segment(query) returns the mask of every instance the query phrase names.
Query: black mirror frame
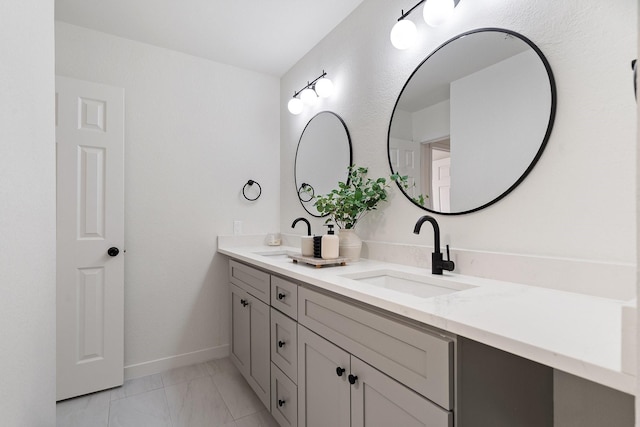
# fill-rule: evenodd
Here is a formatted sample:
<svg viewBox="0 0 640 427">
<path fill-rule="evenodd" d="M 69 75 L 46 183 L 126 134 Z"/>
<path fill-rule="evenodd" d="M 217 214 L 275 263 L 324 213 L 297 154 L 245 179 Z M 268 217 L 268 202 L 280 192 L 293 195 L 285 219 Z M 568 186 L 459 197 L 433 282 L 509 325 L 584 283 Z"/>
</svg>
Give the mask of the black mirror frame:
<svg viewBox="0 0 640 427">
<path fill-rule="evenodd" d="M 448 215 L 462 215 L 478 211 L 494 204 L 505 197 L 521 183 L 531 171 L 541 156 L 546 146 L 551 134 L 554 125 L 557 102 L 557 93 L 555 79 L 548 61 L 540 49 L 528 38 L 514 31 L 501 28 L 491 27 L 487 27 L 464 32 L 448 40 L 442 44 L 431 53 L 416 67 L 407 80 L 399 94 L 391 114 L 387 137 L 387 151 L 389 166 L 392 174 L 394 172 L 391 160 L 390 149 L 391 126 L 395 112 L 401 97 L 408 84 L 416 73 L 422 66 L 426 62 L 436 53 L 452 42 L 468 35 L 483 32 L 499 32 L 511 35 L 518 38 L 528 44 L 536 53 L 542 62 L 547 72 L 549 80 L 551 92 L 551 104 L 548 125 L 544 137 L 538 150 L 531 163 L 519 178 L 510 187 L 497 197 L 481 206 L 461 212 L 441 212 L 430 209 L 423 206 L 418 203 L 409 196 L 397 181 L 396 184 L 405 197 L 415 205 L 422 209 L 435 214 Z"/>
<path fill-rule="evenodd" d="M 305 204 L 311 201 L 315 195 L 315 191 L 311 185 L 306 183 L 302 183 L 298 185 L 296 173 L 297 167 L 298 152 L 304 133 L 311 122 L 315 118 L 320 114 L 327 113 L 334 115 L 339 120 L 343 126 L 347 137 L 349 152 L 349 165 L 353 165 L 353 149 L 350 134 L 345 122 L 339 115 L 332 111 L 325 110 L 317 113 L 307 122 L 300 136 L 296 150 L 294 162 L 294 182 L 296 194 L 299 201 L 306 212 L 313 217 L 320 218 L 327 216 L 328 215 L 319 215 L 310 211 Z M 311 188 L 313 195 L 308 201 L 303 201 L 300 193 L 305 190 L 306 187 Z M 347 185 L 349 182 L 349 177 L 347 173 Z M 305 189 L 301 187 L 305 185 Z"/>
</svg>

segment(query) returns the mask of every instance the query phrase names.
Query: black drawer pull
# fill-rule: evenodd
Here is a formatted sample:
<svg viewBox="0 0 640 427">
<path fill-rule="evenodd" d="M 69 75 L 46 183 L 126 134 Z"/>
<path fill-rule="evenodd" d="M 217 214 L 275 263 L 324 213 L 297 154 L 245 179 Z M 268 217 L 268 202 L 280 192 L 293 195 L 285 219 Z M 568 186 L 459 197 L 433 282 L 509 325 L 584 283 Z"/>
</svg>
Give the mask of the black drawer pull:
<svg viewBox="0 0 640 427">
<path fill-rule="evenodd" d="M 278 406 L 280 407 L 284 406 L 285 402 L 286 404 L 285 400 L 278 400 Z"/>
<path fill-rule="evenodd" d="M 336 370 L 337 375 L 340 377 L 342 376 L 345 371 L 345 369 L 340 367 L 337 367 Z"/>
<path fill-rule="evenodd" d="M 357 381 L 358 377 L 351 374 L 349 374 L 348 379 L 349 383 L 353 385 Z"/>
<path fill-rule="evenodd" d="M 286 298 L 286 294 L 282 293 L 279 293 L 278 296 L 278 300 L 282 300 Z"/>
<path fill-rule="evenodd" d="M 243 306 L 244 307 L 245 307 L 249 304 L 247 300 L 243 299 L 240 300 L 240 301 Z"/>
<path fill-rule="evenodd" d="M 278 341 L 278 347 L 281 348 L 286 344 L 284 341 Z"/>
</svg>

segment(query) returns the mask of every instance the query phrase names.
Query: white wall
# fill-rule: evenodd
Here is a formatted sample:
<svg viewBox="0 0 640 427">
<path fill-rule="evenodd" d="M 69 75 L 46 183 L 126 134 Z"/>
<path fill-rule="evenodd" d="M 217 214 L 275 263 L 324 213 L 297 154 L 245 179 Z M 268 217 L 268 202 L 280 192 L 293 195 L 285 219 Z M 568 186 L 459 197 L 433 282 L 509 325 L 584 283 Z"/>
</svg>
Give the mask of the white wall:
<svg viewBox="0 0 640 427">
<path fill-rule="evenodd" d="M 0 424 L 10 426 L 55 426 L 55 186 L 53 2 L 30 0 L 3 2 L 0 17 L 0 130 L 0 384 Z"/>
<path fill-rule="evenodd" d="M 126 248 L 125 285 L 125 376 L 135 376 L 221 354 L 229 341 L 227 262 L 217 253 L 216 235 L 233 233 L 233 220 L 242 220 L 244 234 L 265 233 L 279 229 L 279 82 L 277 78 L 58 22 L 56 26 L 56 74 L 125 88 L 125 232 Z M 252 203 L 243 200 L 241 190 L 249 178 L 262 185 L 262 197 Z M 180 358 L 173 357 L 182 354 L 191 355 Z M 164 358 L 168 360 L 149 363 Z"/>
<path fill-rule="evenodd" d="M 450 108 L 451 110 L 450 100 L 446 100 L 418 111 L 412 114 L 412 128 L 413 140 L 419 143 L 436 140 L 449 136 L 451 131 L 450 126 Z"/>
<path fill-rule="evenodd" d="M 389 32 L 406 3 L 399 1 L 367 0 L 293 67 L 281 80 L 281 189 L 282 231 L 289 230 L 291 219 L 305 214 L 296 198 L 292 175 L 297 139 L 306 122 L 319 110 L 329 109 L 342 116 L 352 136 L 355 163 L 369 166 L 373 177 L 390 174 L 386 153 L 388 124 L 396 100 L 406 80 L 421 61 L 443 42 L 461 32 L 483 27 L 502 27 L 519 32 L 537 44 L 550 62 L 558 86 L 558 107 L 554 129 L 546 149 L 537 165 L 523 183 L 505 199 L 482 211 L 460 216 L 436 216 L 441 226 L 443 243 L 449 243 L 453 251 L 465 249 L 476 253 L 530 255 L 530 261 L 553 257 L 558 263 L 580 260 L 632 271 L 636 262 L 635 170 L 635 102 L 632 95 L 629 63 L 636 55 L 636 1 L 620 0 L 612 2 L 568 0 L 560 2 L 552 0 L 461 0 L 451 21 L 436 29 L 429 29 L 416 11 L 412 16 L 422 38 L 416 47 L 407 51 L 396 50 L 389 42 Z M 425 213 L 396 192 L 389 204 L 367 218 L 357 226 L 358 233 L 368 241 L 432 245 L 432 237 L 427 234 L 416 236 L 411 232 L 416 219 Z M 286 112 L 286 103 L 291 94 L 324 69 L 334 81 L 337 93 L 297 117 Z M 634 290 L 634 280 L 629 273 L 624 280 L 603 281 L 596 284 L 605 295 L 627 295 Z M 563 290 L 580 289 L 581 280 L 563 280 Z M 314 221 L 314 231 L 319 232 L 319 221 Z M 515 271 L 511 280 L 522 279 Z"/>
</svg>

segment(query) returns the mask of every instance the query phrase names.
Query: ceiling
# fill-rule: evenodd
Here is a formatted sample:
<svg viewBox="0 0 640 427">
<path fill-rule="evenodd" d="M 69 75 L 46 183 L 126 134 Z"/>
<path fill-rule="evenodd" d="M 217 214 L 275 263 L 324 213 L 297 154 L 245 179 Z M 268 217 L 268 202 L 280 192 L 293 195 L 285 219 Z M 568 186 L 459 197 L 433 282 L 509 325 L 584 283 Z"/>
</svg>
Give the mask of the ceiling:
<svg viewBox="0 0 640 427">
<path fill-rule="evenodd" d="M 227 0 L 55 0 L 55 14 L 56 20 L 139 41 L 232 65 L 280 77 L 287 71 L 357 7 L 364 0 L 251 0 L 247 1 Z"/>
</svg>

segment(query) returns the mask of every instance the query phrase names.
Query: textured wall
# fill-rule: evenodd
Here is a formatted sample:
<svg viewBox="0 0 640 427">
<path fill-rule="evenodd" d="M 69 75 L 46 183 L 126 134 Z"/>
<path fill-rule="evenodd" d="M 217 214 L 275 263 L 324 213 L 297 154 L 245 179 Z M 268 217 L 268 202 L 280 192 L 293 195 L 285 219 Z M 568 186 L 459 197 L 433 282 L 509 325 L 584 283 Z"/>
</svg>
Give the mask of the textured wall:
<svg viewBox="0 0 640 427">
<path fill-rule="evenodd" d="M 566 0 L 561 2 L 550 0 L 461 0 L 451 21 L 437 29 L 428 28 L 417 11 L 411 17 L 422 35 L 418 46 L 406 51 L 395 50 L 389 41 L 389 32 L 401 10 L 411 6 L 404 1 L 367 0 L 288 72 L 281 80 L 281 230 L 289 230 L 291 219 L 306 214 L 297 201 L 293 181 L 293 168 L 296 144 L 306 121 L 319 110 L 331 110 L 343 117 L 352 136 L 355 163 L 369 166 L 372 176 L 389 175 L 386 148 L 388 124 L 398 94 L 415 67 L 440 44 L 459 33 L 482 27 L 502 27 L 521 33 L 537 44 L 550 62 L 558 86 L 558 105 L 555 126 L 546 150 L 532 172 L 520 186 L 502 201 L 482 211 L 462 216 L 437 216 L 443 233 L 443 241 L 455 249 L 565 259 L 577 259 L 631 268 L 636 263 L 635 228 L 635 175 L 636 119 L 629 64 L 636 55 L 636 1 L 618 0 L 614 2 Z M 364 220 L 357 228 L 359 234 L 369 241 L 432 245 L 430 235 L 414 236 L 411 232 L 416 219 L 424 213 L 399 194 L 395 194 L 390 203 Z M 325 69 L 335 83 L 337 94 L 295 117 L 288 113 L 285 106 L 292 93 Z M 626 281 L 601 284 L 617 296 L 616 288 L 634 289 L 631 279 Z M 314 221 L 314 231 L 319 233 L 321 221 Z M 565 283 L 564 290 L 578 284 Z"/>
<path fill-rule="evenodd" d="M 0 17 L 0 98 L 0 233 L 0 424 L 8 426 L 55 426 L 55 193 L 54 80 L 53 2 L 30 0 L 3 2 Z"/>
<path fill-rule="evenodd" d="M 56 73 L 63 75 L 125 88 L 125 238 L 127 248 L 125 267 L 125 365 L 143 364 L 159 359 L 197 352 L 205 357 L 229 342 L 227 263 L 216 251 L 216 239 L 219 234 L 233 234 L 233 220 L 243 220 L 243 233 L 256 234 L 277 230 L 279 214 L 279 82 L 277 78 L 57 22 L 56 27 Z M 249 178 L 262 185 L 262 197 L 252 204 L 244 200 L 240 191 Z"/>
</svg>

